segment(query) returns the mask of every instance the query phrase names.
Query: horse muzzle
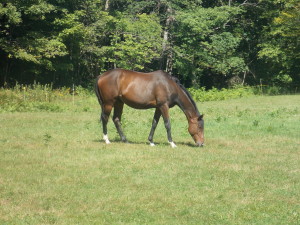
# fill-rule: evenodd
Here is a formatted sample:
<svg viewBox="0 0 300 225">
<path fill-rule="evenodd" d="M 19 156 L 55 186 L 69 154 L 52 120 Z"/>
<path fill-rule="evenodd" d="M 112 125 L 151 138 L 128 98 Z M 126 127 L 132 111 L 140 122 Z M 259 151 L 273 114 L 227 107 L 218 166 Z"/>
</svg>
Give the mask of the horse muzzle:
<svg viewBox="0 0 300 225">
<path fill-rule="evenodd" d="M 197 142 L 196 145 L 198 147 L 203 147 L 204 145 L 205 144 L 201 142 Z"/>
</svg>

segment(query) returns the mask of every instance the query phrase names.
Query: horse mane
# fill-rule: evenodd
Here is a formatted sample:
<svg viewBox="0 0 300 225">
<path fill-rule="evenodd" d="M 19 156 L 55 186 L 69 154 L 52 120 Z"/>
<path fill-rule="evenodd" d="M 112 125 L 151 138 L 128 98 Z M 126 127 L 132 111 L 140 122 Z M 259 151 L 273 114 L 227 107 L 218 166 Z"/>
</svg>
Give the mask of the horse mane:
<svg viewBox="0 0 300 225">
<path fill-rule="evenodd" d="M 182 90 L 188 97 L 191 102 L 195 108 L 196 111 L 199 116 L 202 115 L 199 112 L 196 104 L 188 90 L 181 84 L 178 78 L 173 76 L 169 75 L 174 82 L 175 80 L 175 82 Z"/>
</svg>

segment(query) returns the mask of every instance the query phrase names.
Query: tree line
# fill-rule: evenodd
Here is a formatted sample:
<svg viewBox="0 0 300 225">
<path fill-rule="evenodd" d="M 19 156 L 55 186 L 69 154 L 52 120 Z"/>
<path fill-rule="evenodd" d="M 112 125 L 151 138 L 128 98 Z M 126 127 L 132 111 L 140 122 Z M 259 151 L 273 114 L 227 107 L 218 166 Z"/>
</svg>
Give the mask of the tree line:
<svg viewBox="0 0 300 225">
<path fill-rule="evenodd" d="M 55 86 L 64 86 L 74 84 L 88 86 L 96 76 L 109 69 L 121 68 L 147 72 L 162 69 L 177 77 L 188 87 L 224 87 L 238 84 L 245 85 L 267 84 L 294 88 L 300 85 L 300 0 L 147 0 L 1 0 L 0 11 L 0 86 L 12 85 L 17 82 L 28 84 L 35 82 L 51 83 Z"/>
</svg>

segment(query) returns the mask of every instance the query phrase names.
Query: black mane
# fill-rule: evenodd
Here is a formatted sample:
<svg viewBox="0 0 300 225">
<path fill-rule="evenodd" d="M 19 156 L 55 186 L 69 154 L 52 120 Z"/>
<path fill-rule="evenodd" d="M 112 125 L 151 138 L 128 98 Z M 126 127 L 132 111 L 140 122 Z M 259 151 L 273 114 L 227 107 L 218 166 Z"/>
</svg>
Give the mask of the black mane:
<svg viewBox="0 0 300 225">
<path fill-rule="evenodd" d="M 196 111 L 199 116 L 202 115 L 199 112 L 196 104 L 188 90 L 182 85 L 177 77 L 171 76 L 170 76 L 172 80 L 176 82 L 176 83 L 184 92 L 188 97 L 195 108 Z"/>
</svg>

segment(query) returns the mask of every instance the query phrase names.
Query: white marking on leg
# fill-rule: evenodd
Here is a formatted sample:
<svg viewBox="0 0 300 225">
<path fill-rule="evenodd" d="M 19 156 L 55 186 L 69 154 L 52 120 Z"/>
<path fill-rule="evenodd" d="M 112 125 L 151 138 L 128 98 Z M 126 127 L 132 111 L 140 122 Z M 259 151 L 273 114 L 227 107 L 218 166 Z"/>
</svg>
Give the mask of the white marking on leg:
<svg viewBox="0 0 300 225">
<path fill-rule="evenodd" d="M 156 145 L 152 142 L 150 142 L 150 146 L 152 146 L 152 147 Z"/>
<path fill-rule="evenodd" d="M 104 140 L 106 144 L 110 144 L 111 143 L 108 138 L 108 135 L 103 135 L 103 140 Z"/>
<path fill-rule="evenodd" d="M 175 143 L 173 142 L 169 142 L 172 148 L 173 148 L 177 147 Z"/>
</svg>

